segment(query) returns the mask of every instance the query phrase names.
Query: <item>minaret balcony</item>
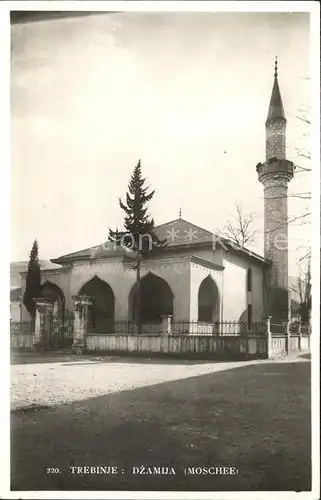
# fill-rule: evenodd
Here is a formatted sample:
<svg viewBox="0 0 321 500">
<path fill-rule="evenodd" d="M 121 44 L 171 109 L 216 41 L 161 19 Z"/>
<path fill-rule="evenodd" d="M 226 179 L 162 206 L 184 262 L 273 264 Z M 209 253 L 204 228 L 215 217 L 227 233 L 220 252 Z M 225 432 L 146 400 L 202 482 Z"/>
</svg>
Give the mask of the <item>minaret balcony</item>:
<svg viewBox="0 0 321 500">
<path fill-rule="evenodd" d="M 277 177 L 283 176 L 289 182 L 293 177 L 295 168 L 294 163 L 288 160 L 284 159 L 271 158 L 264 163 L 260 163 L 256 166 L 256 170 L 258 174 L 258 178 L 260 182 L 264 184 L 265 180 L 267 180 L 272 177 Z"/>
</svg>

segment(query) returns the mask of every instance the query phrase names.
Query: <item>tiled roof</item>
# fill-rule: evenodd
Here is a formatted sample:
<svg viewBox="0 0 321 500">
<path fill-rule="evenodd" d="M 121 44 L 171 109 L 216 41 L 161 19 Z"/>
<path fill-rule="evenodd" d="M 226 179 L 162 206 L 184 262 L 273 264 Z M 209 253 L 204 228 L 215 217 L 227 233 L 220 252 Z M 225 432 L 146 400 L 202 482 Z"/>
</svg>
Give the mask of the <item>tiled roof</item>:
<svg viewBox="0 0 321 500">
<path fill-rule="evenodd" d="M 155 227 L 154 231 L 156 235 L 161 241 L 166 240 L 166 248 L 179 248 L 191 245 L 198 245 L 211 244 L 214 238 L 213 233 L 201 227 L 191 223 L 180 218 Z M 51 260 L 57 263 L 72 262 L 74 260 L 107 257 L 123 256 L 126 257 L 135 257 L 135 252 L 114 246 L 110 241 L 102 244 L 75 252 L 67 254 Z M 257 254 L 241 247 L 237 248 L 231 246 L 230 242 L 224 238 L 224 243 L 238 251 L 262 262 L 266 262 L 264 258 Z"/>
<path fill-rule="evenodd" d="M 168 246 L 179 246 L 188 245 L 198 243 L 212 242 L 213 236 L 211 232 L 180 218 L 161 225 L 155 227 L 155 233 L 160 240 L 166 240 Z"/>
<path fill-rule="evenodd" d="M 12 288 L 10 291 L 10 302 L 19 301 L 21 297 L 22 289 L 21 287 L 16 287 L 18 288 Z"/>
<path fill-rule="evenodd" d="M 21 284 L 21 277 L 20 273 L 27 272 L 28 268 L 28 261 L 16 261 L 10 263 L 10 288 L 18 288 Z M 55 269 L 59 269 L 61 266 L 52 262 L 48 260 L 39 260 L 39 263 L 41 270 Z"/>
<path fill-rule="evenodd" d="M 105 257 L 126 256 L 131 255 L 133 252 L 120 247 L 117 247 L 111 242 L 108 241 L 101 244 L 78 251 L 64 255 L 52 260 L 52 262 L 57 262 L 57 263 L 76 260 L 81 259 L 100 258 Z"/>
</svg>

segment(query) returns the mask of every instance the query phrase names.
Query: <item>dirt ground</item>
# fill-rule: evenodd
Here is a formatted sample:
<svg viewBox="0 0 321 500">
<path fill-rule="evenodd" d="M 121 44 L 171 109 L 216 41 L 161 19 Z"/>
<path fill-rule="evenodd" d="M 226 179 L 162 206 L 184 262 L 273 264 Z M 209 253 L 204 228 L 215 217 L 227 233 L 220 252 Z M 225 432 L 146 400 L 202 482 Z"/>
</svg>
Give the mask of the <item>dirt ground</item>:
<svg viewBox="0 0 321 500">
<path fill-rule="evenodd" d="M 31 353 L 16 357 L 11 367 L 11 406 L 13 410 L 32 405 L 47 405 L 51 406 L 108 394 L 124 390 L 134 389 L 159 383 L 231 369 L 237 366 L 259 363 L 263 361 L 223 362 L 215 362 L 138 358 L 129 358 L 98 356 L 52 355 L 41 354 L 37 355 Z"/>
<path fill-rule="evenodd" d="M 51 362 L 25 363 L 12 366 L 13 402 L 22 409 L 11 413 L 11 489 L 16 490 L 65 490 L 224 491 L 302 491 L 309 490 L 311 478 L 310 423 L 310 362 L 303 359 L 269 362 L 213 363 L 150 360 L 98 359 L 56 359 L 56 363 Z M 235 472 L 208 474 L 205 470 L 230 470 Z M 30 407 L 30 402 L 49 406 L 50 408 Z M 155 467 L 156 474 L 137 473 Z M 99 467 L 104 467 L 103 473 L 96 474 Z M 114 475 L 105 467 L 113 467 Z"/>
</svg>

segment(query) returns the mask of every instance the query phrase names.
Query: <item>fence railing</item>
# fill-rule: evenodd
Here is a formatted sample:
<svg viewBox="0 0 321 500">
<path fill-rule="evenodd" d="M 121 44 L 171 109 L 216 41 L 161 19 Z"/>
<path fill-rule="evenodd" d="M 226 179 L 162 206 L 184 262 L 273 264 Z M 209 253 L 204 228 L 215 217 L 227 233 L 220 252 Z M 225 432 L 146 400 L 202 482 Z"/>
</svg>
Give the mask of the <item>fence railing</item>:
<svg viewBox="0 0 321 500">
<path fill-rule="evenodd" d="M 254 335 L 266 333 L 266 322 L 254 322 L 249 326 L 247 322 L 229 321 L 210 323 L 201 322 L 195 321 L 196 322 L 182 321 L 178 322 L 174 321 L 171 325 L 171 333 L 174 334 L 217 335 L 233 336 L 244 335 Z"/>
<path fill-rule="evenodd" d="M 141 324 L 141 335 L 138 335 L 138 327 L 134 321 L 116 321 L 108 320 L 100 322 L 96 332 L 93 324 L 87 329 L 86 342 L 88 350 L 124 351 L 133 352 L 169 352 L 182 354 L 186 352 L 205 353 L 234 353 L 254 355 L 265 355 L 270 358 L 296 351 L 310 350 L 310 331 L 306 326 L 308 333 L 304 331 L 300 324 L 272 323 L 268 320 L 261 322 L 253 322 L 250 326 L 244 322 L 229 321 L 212 323 L 183 321 L 177 322 L 170 322 L 167 316 L 162 322 L 150 322 Z M 68 315 L 63 320 L 58 317 L 54 318 L 50 335 L 49 347 L 53 349 L 58 348 L 71 348 L 74 338 L 74 319 L 72 315 Z M 33 349 L 35 338 L 32 321 L 17 322 L 11 321 L 11 349 Z"/>
<path fill-rule="evenodd" d="M 301 324 L 300 322 L 296 321 L 294 322 L 290 322 L 289 327 L 289 331 L 290 335 L 299 335 L 301 330 L 301 334 L 305 335 L 309 335 L 310 333 L 310 328 L 308 324 Z M 271 329 L 271 334 L 274 335 L 287 335 L 288 331 L 288 324 L 285 320 L 284 322 L 275 323 L 271 323 L 270 327 Z"/>
<path fill-rule="evenodd" d="M 170 321 L 170 330 L 167 332 L 176 335 L 222 335 L 227 336 L 258 335 L 262 335 L 266 334 L 266 322 L 253 322 L 249 328 L 248 322 L 229 321 L 210 323 L 195 321 L 174 321 Z M 91 334 L 123 334 L 134 335 L 138 333 L 138 327 L 136 322 L 123 320 L 100 320 L 95 323 L 89 321 L 87 331 Z M 141 333 L 147 335 L 156 335 L 164 333 L 162 322 L 156 322 L 141 323 Z"/>
<path fill-rule="evenodd" d="M 100 320 L 95 323 L 91 321 L 88 322 L 88 333 L 92 333 L 106 334 L 110 333 L 125 334 L 134 335 L 138 333 L 138 328 L 137 324 L 133 321 L 119 320 L 108 320 Z M 148 334 L 161 334 L 161 322 L 151 322 L 147 323 L 141 323 L 141 333 Z"/>
<path fill-rule="evenodd" d="M 287 333 L 287 323 L 285 322 L 282 322 L 278 323 L 271 323 L 270 327 L 271 329 L 271 334 L 277 334 L 286 335 Z"/>
<path fill-rule="evenodd" d="M 216 328 L 216 324 L 212 323 L 191 322 L 187 321 L 172 321 L 171 324 L 171 334 L 206 334 L 210 335 L 213 334 Z"/>
<path fill-rule="evenodd" d="M 265 321 L 257 322 L 253 322 L 249 328 L 248 322 L 228 321 L 210 323 L 195 321 L 174 321 L 170 322 L 170 333 L 174 334 L 205 335 L 223 335 L 227 336 L 252 335 L 263 335 L 267 333 L 267 326 Z M 132 335 L 138 333 L 138 329 L 137 325 L 134 321 L 118 320 L 101 320 L 95 325 L 90 322 L 88 324 L 88 333 L 98 333 L 102 334 L 115 333 Z M 53 333 L 60 331 L 68 332 L 71 337 L 74 327 L 74 317 L 71 312 L 65 315 L 63 322 L 61 318 L 53 317 Z M 11 334 L 28 334 L 33 333 L 33 325 L 32 321 L 10 321 L 10 328 Z M 141 324 L 141 333 L 146 334 L 158 334 L 162 333 L 162 323 L 158 321 Z M 308 335 L 310 331 L 309 325 L 301 324 L 297 321 L 289 325 L 290 335 L 299 335 L 300 327 L 302 335 Z M 270 327 L 272 335 L 287 335 L 287 322 L 281 322 L 279 323 L 271 323 Z"/>
<path fill-rule="evenodd" d="M 262 335 L 267 333 L 267 327 L 266 322 L 262 321 L 263 322 L 252 322 L 250 325 L 248 322 L 228 321 L 220 323 L 219 333 L 223 335 Z"/>
<path fill-rule="evenodd" d="M 311 333 L 311 328 L 309 324 L 302 324 L 301 326 L 301 330 L 302 334 L 306 335 L 310 335 Z"/>
<path fill-rule="evenodd" d="M 24 321 L 20 322 L 11 320 L 10 323 L 10 333 L 13 334 L 31 334 L 33 331 L 33 322 L 31 321 Z"/>
</svg>

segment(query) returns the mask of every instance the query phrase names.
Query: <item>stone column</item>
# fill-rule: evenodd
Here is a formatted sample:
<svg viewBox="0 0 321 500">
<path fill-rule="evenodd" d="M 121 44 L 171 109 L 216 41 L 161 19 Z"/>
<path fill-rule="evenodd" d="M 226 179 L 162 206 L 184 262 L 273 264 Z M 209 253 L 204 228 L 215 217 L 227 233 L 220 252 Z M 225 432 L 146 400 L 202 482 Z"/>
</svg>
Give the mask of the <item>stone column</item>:
<svg viewBox="0 0 321 500">
<path fill-rule="evenodd" d="M 287 343 L 287 354 L 289 355 L 291 351 L 291 343 L 290 336 L 291 338 L 290 329 L 290 323 L 289 319 L 286 323 L 286 327 Z"/>
<path fill-rule="evenodd" d="M 73 342 L 72 347 L 72 351 L 76 354 L 81 354 L 85 351 L 86 343 L 86 336 L 88 332 L 89 314 L 89 308 L 93 305 L 93 301 L 90 297 L 83 295 L 79 296 L 73 296 L 75 307 L 74 330 Z"/>
<path fill-rule="evenodd" d="M 269 360 L 272 356 L 272 346 L 271 327 L 271 316 L 269 316 L 266 320 L 267 339 L 267 356 Z"/>
<path fill-rule="evenodd" d="M 299 339 L 298 344 L 298 350 L 301 351 L 302 349 L 302 328 L 301 319 L 299 319 L 298 330 Z"/>
<path fill-rule="evenodd" d="M 170 315 L 162 315 L 161 318 L 161 334 L 165 336 L 171 333 L 171 322 L 172 316 Z"/>
<path fill-rule="evenodd" d="M 311 310 L 309 310 L 308 313 L 308 334 L 310 337 L 312 329 L 311 320 Z M 310 347 L 310 344 L 309 345 Z"/>
<path fill-rule="evenodd" d="M 220 335 L 221 331 L 221 323 L 219 321 L 215 321 L 213 328 L 213 334 L 218 335 Z"/>
<path fill-rule="evenodd" d="M 40 297 L 38 298 L 33 298 L 36 305 L 35 333 L 33 347 L 35 351 L 42 351 L 50 349 L 50 338 L 52 334 L 53 315 L 54 299 Z"/>
</svg>

